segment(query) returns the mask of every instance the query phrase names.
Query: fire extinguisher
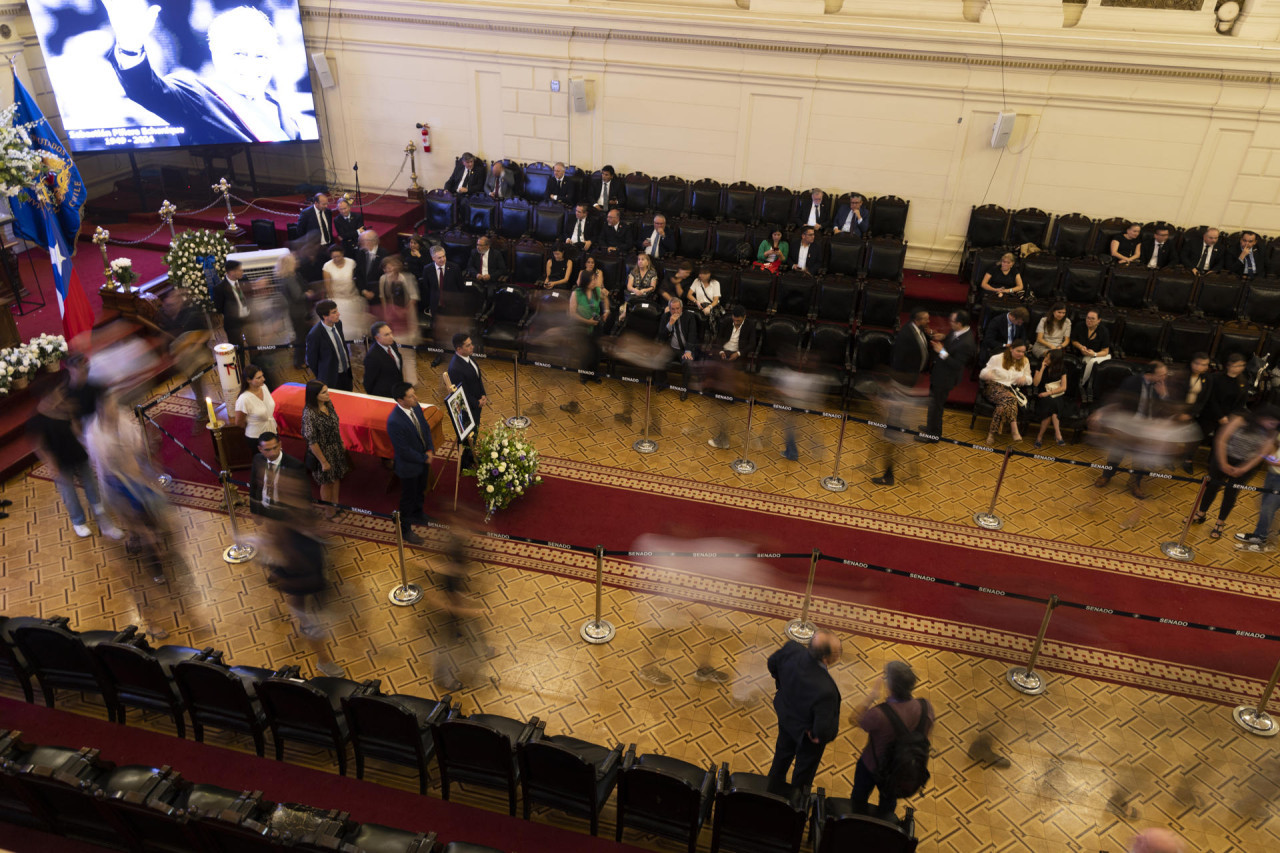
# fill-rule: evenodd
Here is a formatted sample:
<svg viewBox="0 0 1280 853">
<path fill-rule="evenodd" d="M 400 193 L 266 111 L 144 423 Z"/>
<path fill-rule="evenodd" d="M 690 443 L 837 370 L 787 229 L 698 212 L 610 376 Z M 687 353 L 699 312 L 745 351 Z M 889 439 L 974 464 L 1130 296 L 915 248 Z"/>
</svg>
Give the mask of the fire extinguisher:
<svg viewBox="0 0 1280 853">
<path fill-rule="evenodd" d="M 431 144 L 430 129 L 428 124 L 418 123 L 416 126 L 421 130 L 423 151 L 426 153 L 431 153 Z"/>
</svg>

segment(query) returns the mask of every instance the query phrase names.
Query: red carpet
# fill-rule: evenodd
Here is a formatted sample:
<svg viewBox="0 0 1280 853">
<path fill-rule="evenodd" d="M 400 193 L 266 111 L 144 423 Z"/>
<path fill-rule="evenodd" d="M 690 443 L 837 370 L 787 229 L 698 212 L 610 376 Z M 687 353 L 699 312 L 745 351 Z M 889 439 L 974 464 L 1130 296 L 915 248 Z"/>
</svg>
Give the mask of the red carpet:
<svg viewBox="0 0 1280 853">
<path fill-rule="evenodd" d="M 626 552 L 643 533 L 679 531 L 685 537 L 723 537 L 751 542 L 763 552 L 804 553 L 817 546 L 823 554 L 1043 598 L 1057 594 L 1062 600 L 1251 632 L 1274 632 L 1280 621 L 1280 582 L 1213 569 L 953 525 L 851 510 L 835 505 L 546 458 L 542 486 L 494 518 L 490 530 L 513 536 Z M 1049 628 L 1046 666 L 1056 660 L 1073 671 L 1224 701 L 1253 692 L 1274 666 L 1280 643 L 1069 608 L 1058 608 Z M 1040 605 L 821 560 L 814 589 L 817 618 L 907 641 L 1014 659 L 1023 657 L 1044 612 Z M 659 579 L 640 557 L 609 559 L 609 581 L 625 587 L 658 591 L 772 615 L 791 615 L 803 588 L 808 559 L 769 560 L 772 571 L 764 580 L 717 577 L 719 561 L 705 558 Z M 398 501 L 398 483 L 370 457 L 355 457 L 356 469 L 344 488 L 343 501 L 389 514 Z M 588 556 L 497 541 L 492 559 L 579 578 L 594 567 Z M 212 510 L 218 497 L 212 476 L 166 441 L 161 459 L 180 482 L 173 493 L 180 502 Z M 175 399 L 155 408 L 155 417 L 181 438 L 189 434 L 189 401 Z M 340 532 L 386 542 L 390 524 L 375 519 L 353 519 L 337 526 Z M 437 489 L 440 513 L 453 493 L 454 465 L 449 464 Z M 467 480 L 460 489 L 464 505 L 480 509 L 473 481 Z M 190 446 L 211 459 L 206 436 L 201 435 Z"/>
<path fill-rule="evenodd" d="M 121 764 L 170 765 L 186 779 L 236 790 L 261 790 L 267 799 L 348 811 L 355 821 L 378 823 L 416 832 L 437 832 L 440 842 L 466 841 L 524 853 L 558 853 L 569 850 L 591 853 L 625 853 L 639 848 L 550 826 L 410 792 L 204 744 L 0 697 L 0 728 L 21 729 L 25 740 L 45 745 L 100 748 L 102 758 Z M 63 849 L 61 839 L 52 839 L 54 846 L 14 848 L 40 852 Z M 0 824 L 0 844 L 8 845 L 7 828 Z M 376 775 L 375 765 L 371 765 L 367 775 Z"/>
</svg>

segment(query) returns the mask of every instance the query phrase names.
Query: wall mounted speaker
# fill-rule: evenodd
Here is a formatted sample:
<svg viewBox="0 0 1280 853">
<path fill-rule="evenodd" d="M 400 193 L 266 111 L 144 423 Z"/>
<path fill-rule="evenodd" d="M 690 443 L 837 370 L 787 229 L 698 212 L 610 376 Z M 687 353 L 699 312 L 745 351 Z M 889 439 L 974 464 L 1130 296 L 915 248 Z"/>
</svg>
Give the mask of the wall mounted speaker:
<svg viewBox="0 0 1280 853">
<path fill-rule="evenodd" d="M 323 52 L 313 52 L 310 55 L 316 73 L 317 79 L 323 88 L 328 89 L 334 88 L 336 84 L 327 58 Z"/>
<path fill-rule="evenodd" d="M 1011 136 L 1016 118 L 1016 112 L 1002 112 L 997 115 L 990 143 L 991 148 L 1001 148 L 1006 146 Z"/>
<path fill-rule="evenodd" d="M 573 107 L 575 112 L 588 112 L 588 107 L 586 85 L 586 81 L 581 78 L 572 78 L 569 82 L 569 92 Z"/>
</svg>

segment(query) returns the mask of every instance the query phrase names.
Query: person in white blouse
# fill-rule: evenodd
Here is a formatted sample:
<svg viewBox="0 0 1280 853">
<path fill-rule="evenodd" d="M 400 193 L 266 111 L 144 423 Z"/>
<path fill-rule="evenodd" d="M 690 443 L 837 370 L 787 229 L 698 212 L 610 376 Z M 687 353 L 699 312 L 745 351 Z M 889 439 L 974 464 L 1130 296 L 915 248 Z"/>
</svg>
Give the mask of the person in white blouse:
<svg viewBox="0 0 1280 853">
<path fill-rule="evenodd" d="M 688 298 L 693 308 L 703 320 L 711 319 L 720 303 L 721 297 L 720 283 L 712 277 L 712 272 L 710 268 L 704 266 L 699 269 L 696 279 L 689 289 Z"/>
<path fill-rule="evenodd" d="M 275 402 L 266 385 L 266 378 L 262 369 L 255 364 L 247 364 L 243 372 L 243 380 L 241 392 L 235 403 L 235 425 L 244 429 L 246 442 L 254 455 L 258 452 L 258 437 L 264 433 L 275 433 L 277 428 L 274 416 Z"/>
<path fill-rule="evenodd" d="M 356 287 L 354 277 L 356 265 L 354 261 L 346 257 L 341 243 L 335 243 L 329 248 L 330 260 L 324 264 L 322 269 L 325 286 L 328 295 L 338 306 L 346 331 L 346 340 L 351 341 L 357 340 L 373 321 L 368 309 L 368 303 Z"/>
<path fill-rule="evenodd" d="M 995 407 L 986 441 L 988 445 L 993 443 L 997 435 L 1002 433 L 1007 424 L 1013 441 L 1021 441 L 1017 420 L 1019 404 L 1013 390 L 1015 386 L 1031 386 L 1032 378 L 1025 340 L 1018 339 L 1008 344 L 1003 351 L 992 356 L 979 375 L 983 394 Z"/>
</svg>

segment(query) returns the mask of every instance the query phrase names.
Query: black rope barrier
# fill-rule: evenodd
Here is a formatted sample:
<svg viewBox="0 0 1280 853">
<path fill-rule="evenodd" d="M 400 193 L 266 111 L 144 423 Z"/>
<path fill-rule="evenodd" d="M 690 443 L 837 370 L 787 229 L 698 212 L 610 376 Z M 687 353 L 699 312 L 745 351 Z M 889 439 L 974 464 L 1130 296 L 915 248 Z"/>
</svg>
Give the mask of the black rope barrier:
<svg viewBox="0 0 1280 853">
<path fill-rule="evenodd" d="M 165 428 L 157 423 L 149 414 L 143 411 L 143 415 L 149 423 L 161 433 L 194 459 L 202 466 L 216 477 L 220 476 L 219 471 L 208 464 L 196 453 L 190 449 Z"/>
<path fill-rule="evenodd" d="M 148 402 L 140 405 L 140 409 L 145 412 L 165 401 L 184 388 L 192 384 L 206 373 L 215 369 L 216 365 L 208 365 L 200 370 L 178 385 Z"/>
</svg>

